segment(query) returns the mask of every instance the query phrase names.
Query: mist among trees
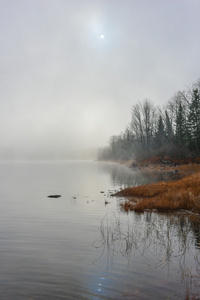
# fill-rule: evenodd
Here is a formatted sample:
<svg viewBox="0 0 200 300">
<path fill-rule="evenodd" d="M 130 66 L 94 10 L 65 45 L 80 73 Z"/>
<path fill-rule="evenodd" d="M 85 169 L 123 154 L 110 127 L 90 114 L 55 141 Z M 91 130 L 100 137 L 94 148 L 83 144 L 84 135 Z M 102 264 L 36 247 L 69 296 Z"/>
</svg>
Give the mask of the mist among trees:
<svg viewBox="0 0 200 300">
<path fill-rule="evenodd" d="M 169 157 L 173 159 L 195 158 L 200 156 L 200 79 L 185 90 L 176 92 L 162 109 L 160 107 L 153 104 L 153 102 L 147 99 L 142 102 L 137 103 L 133 105 L 131 113 L 131 121 L 125 130 L 121 134 L 112 136 L 107 147 L 99 149 L 99 153 L 98 158 L 102 160 L 119 160 L 140 159 L 150 157 L 152 156 Z"/>
</svg>

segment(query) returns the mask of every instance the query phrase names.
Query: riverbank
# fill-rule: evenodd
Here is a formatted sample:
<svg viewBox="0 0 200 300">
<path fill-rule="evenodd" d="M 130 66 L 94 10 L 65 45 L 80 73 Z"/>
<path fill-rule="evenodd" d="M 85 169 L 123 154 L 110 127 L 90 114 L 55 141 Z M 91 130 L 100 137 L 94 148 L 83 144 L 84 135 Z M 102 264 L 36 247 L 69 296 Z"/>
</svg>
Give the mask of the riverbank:
<svg viewBox="0 0 200 300">
<path fill-rule="evenodd" d="M 123 189 L 114 195 L 125 198 L 126 200 L 121 203 L 124 210 L 133 210 L 137 212 L 142 212 L 146 210 L 151 210 L 161 212 L 171 212 L 178 211 L 183 213 L 187 212 L 191 214 L 200 214 L 200 164 L 189 164 L 177 165 L 164 161 L 160 164 L 151 162 L 148 164 L 143 162 L 135 164 L 133 161 L 129 167 L 145 172 L 175 172 L 181 174 L 182 178 L 178 180 L 167 182 L 161 182 L 140 186 Z"/>
<path fill-rule="evenodd" d="M 163 160 L 159 158 L 155 157 L 152 157 L 154 158 L 138 161 L 133 160 L 125 161 L 114 161 L 117 163 L 125 165 L 132 169 L 136 170 L 140 170 L 142 172 L 152 172 L 167 173 L 165 172 L 179 173 L 184 176 L 185 176 L 192 173 L 200 171 L 200 162 L 196 163 L 189 163 L 185 161 L 177 161 Z"/>
</svg>

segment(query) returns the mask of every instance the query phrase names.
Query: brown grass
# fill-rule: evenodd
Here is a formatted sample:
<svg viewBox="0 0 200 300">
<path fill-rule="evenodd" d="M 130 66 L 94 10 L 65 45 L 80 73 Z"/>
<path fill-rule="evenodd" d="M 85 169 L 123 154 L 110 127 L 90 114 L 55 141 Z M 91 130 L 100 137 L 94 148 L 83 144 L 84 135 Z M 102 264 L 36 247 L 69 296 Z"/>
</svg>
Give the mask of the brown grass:
<svg viewBox="0 0 200 300">
<path fill-rule="evenodd" d="M 138 164 L 138 167 L 143 171 L 149 171 L 168 172 L 174 172 L 174 170 L 178 170 L 179 173 L 184 175 L 190 172 L 200 172 L 200 164 L 191 163 L 185 164 L 176 165 L 172 164 L 167 164 L 151 161 L 150 163 L 150 161 L 146 164 Z"/>
<path fill-rule="evenodd" d="M 161 182 L 152 184 L 129 188 L 127 188 L 117 193 L 116 195 L 128 198 L 123 205 L 125 210 L 134 210 L 138 212 L 142 212 L 146 209 L 155 209 L 161 212 L 182 210 L 186 210 L 191 211 L 195 213 L 200 213 L 200 172 L 191 175 L 183 178 L 179 180 L 167 182 Z"/>
<path fill-rule="evenodd" d="M 176 169 L 180 170 L 194 172 L 200 172 L 200 164 L 193 164 L 195 163 L 191 164 L 177 166 L 179 167 Z"/>
<path fill-rule="evenodd" d="M 148 158 L 139 160 L 138 163 L 142 165 L 143 164 L 160 164 L 165 161 L 167 163 L 175 165 L 179 165 L 194 164 L 200 164 L 200 157 L 189 157 L 182 159 L 172 158 L 168 156 L 160 157 L 162 156 L 153 156 Z"/>
</svg>

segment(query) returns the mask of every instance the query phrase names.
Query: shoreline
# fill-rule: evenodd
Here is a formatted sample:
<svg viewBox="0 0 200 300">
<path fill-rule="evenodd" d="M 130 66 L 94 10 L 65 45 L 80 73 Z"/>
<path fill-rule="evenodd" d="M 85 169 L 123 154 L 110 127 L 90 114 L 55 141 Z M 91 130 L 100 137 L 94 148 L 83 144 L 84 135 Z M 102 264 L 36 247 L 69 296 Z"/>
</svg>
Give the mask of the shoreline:
<svg viewBox="0 0 200 300">
<path fill-rule="evenodd" d="M 123 164 L 134 170 L 147 173 L 176 173 L 182 175 L 181 179 L 166 182 L 162 181 L 157 183 L 147 184 L 141 186 L 126 188 L 113 195 L 125 199 L 121 204 L 122 209 L 126 211 L 134 210 L 136 212 L 141 213 L 145 211 L 150 211 L 164 213 L 170 213 L 174 212 L 194 216 L 200 217 L 200 164 L 181 164 L 179 165 L 163 163 L 145 163 L 141 162 L 137 163 L 133 161 L 123 162 L 121 161 L 116 163 Z"/>
<path fill-rule="evenodd" d="M 163 163 L 157 163 L 149 162 L 145 164 L 146 163 L 141 162 L 137 162 L 133 160 L 125 161 L 119 160 L 121 161 L 110 161 L 110 162 L 119 164 L 124 165 L 131 169 L 136 171 L 140 171 L 146 173 L 175 173 L 179 174 L 183 176 L 187 176 L 189 174 L 195 173 L 200 170 L 200 164 L 190 163 L 192 164 L 179 164 L 179 165 Z"/>
</svg>

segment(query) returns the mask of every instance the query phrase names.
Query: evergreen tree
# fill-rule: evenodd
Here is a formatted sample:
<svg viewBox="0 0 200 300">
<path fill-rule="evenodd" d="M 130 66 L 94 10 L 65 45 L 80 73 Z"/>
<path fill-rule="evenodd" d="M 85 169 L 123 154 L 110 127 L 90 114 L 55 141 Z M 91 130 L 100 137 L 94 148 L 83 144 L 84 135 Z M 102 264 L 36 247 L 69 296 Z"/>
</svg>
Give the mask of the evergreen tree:
<svg viewBox="0 0 200 300">
<path fill-rule="evenodd" d="M 173 142 L 173 137 L 174 135 L 171 121 L 170 120 L 167 110 L 165 112 L 165 122 L 166 134 L 166 138 L 168 142 L 168 143 L 172 144 Z"/>
<path fill-rule="evenodd" d="M 176 119 L 176 128 L 175 139 L 175 143 L 180 146 L 182 146 L 186 145 L 186 139 L 187 141 L 186 132 L 186 121 L 185 114 L 182 105 L 180 101 Z"/>
<path fill-rule="evenodd" d="M 155 146 L 158 150 L 160 148 L 165 144 L 166 140 L 166 136 L 163 120 L 162 116 L 160 115 L 158 120 L 157 131 L 156 130 Z"/>
<path fill-rule="evenodd" d="M 192 94 L 192 98 L 191 102 L 189 106 L 188 125 L 189 136 L 190 148 L 192 150 L 194 150 L 198 152 L 200 151 L 200 95 L 198 89 L 194 89 Z"/>
</svg>

